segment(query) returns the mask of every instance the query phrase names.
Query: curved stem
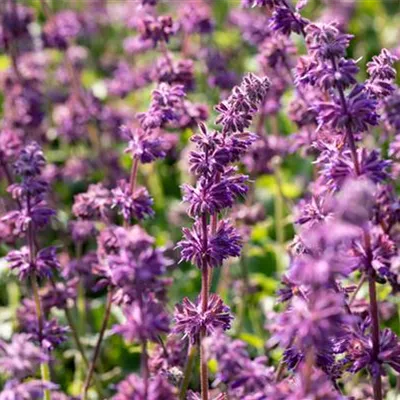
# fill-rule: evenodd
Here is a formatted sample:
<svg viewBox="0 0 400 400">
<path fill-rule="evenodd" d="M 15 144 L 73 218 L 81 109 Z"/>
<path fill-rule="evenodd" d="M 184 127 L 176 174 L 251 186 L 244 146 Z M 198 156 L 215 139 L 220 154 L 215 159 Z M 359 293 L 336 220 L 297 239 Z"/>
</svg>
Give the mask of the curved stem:
<svg viewBox="0 0 400 400">
<path fill-rule="evenodd" d="M 104 337 L 105 331 L 107 327 L 111 312 L 112 299 L 113 295 L 113 290 L 109 289 L 107 297 L 106 309 L 98 339 L 95 348 L 93 357 L 90 365 L 88 374 L 86 378 L 82 392 L 82 400 L 87 400 L 87 392 L 91 384 L 91 381 L 94 373 L 96 362 L 99 356 L 102 342 Z"/>
</svg>

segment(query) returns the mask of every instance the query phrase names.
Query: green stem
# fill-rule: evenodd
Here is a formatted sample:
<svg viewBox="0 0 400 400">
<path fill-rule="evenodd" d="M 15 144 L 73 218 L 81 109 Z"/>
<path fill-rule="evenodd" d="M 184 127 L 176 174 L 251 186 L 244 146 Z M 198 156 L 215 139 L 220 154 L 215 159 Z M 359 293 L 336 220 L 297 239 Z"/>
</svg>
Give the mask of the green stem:
<svg viewBox="0 0 400 400">
<path fill-rule="evenodd" d="M 94 353 L 84 385 L 82 392 L 82 400 L 87 400 L 87 393 L 90 386 L 95 369 L 97 359 L 100 353 L 101 346 L 108 323 L 111 313 L 111 309 L 113 293 L 113 289 L 109 289 L 107 299 L 106 308 L 103 320 L 98 339 L 96 344 Z"/>
<path fill-rule="evenodd" d="M 184 371 L 183 379 L 180 390 L 179 396 L 179 400 L 185 400 L 186 398 L 187 389 L 188 389 L 192 374 L 194 362 L 196 354 L 196 346 L 191 346 L 190 344 L 188 351 L 188 355 Z"/>
<path fill-rule="evenodd" d="M 42 340 L 43 325 L 44 325 L 42 309 L 41 303 L 39 295 L 39 290 L 36 278 L 33 272 L 31 275 L 31 282 L 35 305 L 38 322 L 39 338 L 40 344 Z M 49 366 L 48 362 L 42 362 L 40 367 L 42 380 L 45 383 L 50 381 L 50 373 Z M 43 400 L 51 400 L 51 394 L 49 389 L 44 389 L 43 396 Z"/>
<path fill-rule="evenodd" d="M 281 247 L 283 246 L 285 241 L 284 226 L 283 203 L 283 196 L 282 189 L 280 171 L 278 164 L 275 169 L 275 176 L 277 187 L 277 193 L 275 197 L 275 212 L 276 234 L 277 241 Z"/>
</svg>

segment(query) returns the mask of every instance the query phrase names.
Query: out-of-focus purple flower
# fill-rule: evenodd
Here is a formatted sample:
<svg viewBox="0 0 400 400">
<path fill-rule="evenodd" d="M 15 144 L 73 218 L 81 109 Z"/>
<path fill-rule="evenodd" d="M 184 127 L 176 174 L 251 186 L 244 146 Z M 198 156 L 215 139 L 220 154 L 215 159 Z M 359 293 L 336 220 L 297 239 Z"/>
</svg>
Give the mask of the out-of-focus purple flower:
<svg viewBox="0 0 400 400">
<path fill-rule="evenodd" d="M 64 50 L 68 47 L 69 42 L 79 36 L 83 31 L 83 22 L 80 17 L 79 14 L 71 10 L 63 10 L 54 15 L 51 19 L 47 21 L 43 29 L 43 35 L 44 43 L 49 47 Z"/>
<path fill-rule="evenodd" d="M 43 350 L 33 344 L 31 340 L 31 335 L 21 333 L 19 334 L 14 334 L 10 344 L 0 339 L 0 368 L 3 373 L 10 375 L 14 378 L 19 379 L 23 378 L 34 373 L 41 363 L 49 360 L 49 357 L 43 351 Z"/>
<path fill-rule="evenodd" d="M 123 135 L 129 138 L 129 142 L 125 152 L 130 153 L 133 158 L 138 158 L 142 164 L 148 163 L 152 162 L 158 158 L 164 158 L 166 154 L 165 147 L 163 142 L 162 137 L 156 135 L 144 130 L 140 128 L 133 130 L 126 126 L 122 126 L 121 129 Z"/>
<path fill-rule="evenodd" d="M 136 188 L 134 193 L 131 192 L 130 184 L 124 180 L 120 180 L 116 188 L 111 191 L 112 195 L 112 207 L 116 207 L 125 220 L 129 221 L 133 218 L 140 220 L 155 214 L 152 208 L 153 200 L 150 196 L 146 188 L 142 187 Z"/>
<path fill-rule="evenodd" d="M 183 85 L 186 92 L 187 91 L 193 90 L 195 86 L 194 65 L 193 61 L 191 59 L 173 60 L 169 54 L 159 59 L 151 75 L 159 82 L 164 82 L 170 85 Z"/>
<path fill-rule="evenodd" d="M 29 251 L 27 247 L 22 247 L 21 250 L 13 250 L 9 252 L 6 258 L 9 264 L 11 269 L 16 270 L 19 278 L 21 280 L 27 279 L 32 273 L 41 278 L 52 276 L 53 270 L 61 268 L 57 258 L 55 247 L 48 247 L 40 250 L 37 254 L 34 260 L 31 260 Z"/>
<path fill-rule="evenodd" d="M 143 53 L 152 48 L 153 48 L 153 43 L 151 39 L 145 40 L 142 39 L 138 36 L 130 36 L 126 38 L 125 38 L 123 42 L 123 46 L 124 50 L 127 54 L 133 55 Z"/>
<path fill-rule="evenodd" d="M 1 393 L 0 391 L 0 400 L 39 400 L 43 398 L 43 394 L 44 390 L 54 390 L 58 388 L 58 386 L 50 382 L 45 382 L 41 380 L 30 380 L 22 383 L 17 380 L 13 379 L 14 380 L 7 381 Z"/>
<path fill-rule="evenodd" d="M 120 334 L 129 342 L 141 342 L 145 340 L 157 341 L 158 336 L 169 332 L 169 319 L 168 315 L 161 304 L 151 300 L 145 300 L 142 305 L 138 300 L 125 307 L 124 312 L 126 319 L 124 323 L 114 326 L 113 329 L 114 333 Z"/>
<path fill-rule="evenodd" d="M 67 334 L 70 328 L 59 325 L 56 319 L 45 320 L 41 331 L 39 328 L 37 318 L 34 323 L 26 327 L 28 333 L 32 335 L 32 339 L 40 343 L 42 347 L 48 351 L 51 351 L 58 346 L 67 340 Z"/>
<path fill-rule="evenodd" d="M 93 219 L 107 219 L 108 214 L 111 206 L 111 202 L 110 191 L 107 189 L 101 184 L 93 184 L 89 185 L 87 192 L 76 195 L 74 200 L 74 204 L 72 208 L 74 215 L 80 218 L 92 220 Z"/>
<path fill-rule="evenodd" d="M 76 221 L 71 221 L 69 224 L 69 229 L 71 233 L 72 238 L 74 242 L 83 242 L 95 236 L 97 231 L 95 225 L 92 221 L 84 220 L 78 220 Z"/>
<path fill-rule="evenodd" d="M 168 42 L 171 35 L 175 34 L 176 28 L 173 22 L 172 18 L 169 16 L 160 16 L 156 18 L 150 15 L 147 15 L 139 20 L 138 30 L 139 30 L 142 40 L 147 40 L 151 39 L 153 41 L 153 45 L 156 46 L 158 42 Z"/>
<path fill-rule="evenodd" d="M 54 284 L 48 284 L 40 290 L 40 294 L 44 311 L 47 312 L 54 307 L 61 309 L 65 309 L 68 305 L 68 301 L 76 299 L 77 293 L 78 279 L 69 279 L 66 283 L 58 282 Z"/>
<path fill-rule="evenodd" d="M 275 333 L 274 337 L 285 347 L 295 344 L 302 352 L 315 347 L 322 348 L 331 346 L 331 339 L 343 335 L 343 328 L 348 321 L 348 317 L 345 313 L 344 308 L 344 299 L 340 294 L 326 291 L 321 289 L 321 291 L 316 291 L 311 294 L 312 298 L 307 301 L 298 297 L 293 298 L 290 308 L 278 317 L 276 324 L 279 330 Z"/>
<path fill-rule="evenodd" d="M 2 12 L 0 28 L 0 46 L 5 49 L 9 47 L 11 42 L 29 37 L 29 25 L 34 21 L 34 14 L 32 8 L 24 6 L 18 3 L 14 5 L 8 4 L 5 3 Z"/>
<path fill-rule="evenodd" d="M 207 309 L 204 313 L 201 309 L 201 302 L 197 301 L 196 303 L 191 302 L 188 298 L 184 298 L 181 304 L 176 305 L 174 317 L 175 321 L 174 333 L 183 334 L 183 337 L 188 337 L 191 343 L 194 344 L 198 341 L 201 330 L 204 329 L 207 335 L 211 335 L 217 330 L 221 329 L 226 330 L 230 329 L 232 320 L 233 318 L 230 312 L 230 308 L 224 304 L 221 298 L 215 294 L 212 294 L 209 298 Z"/>
<path fill-rule="evenodd" d="M 142 378 L 135 374 L 131 374 L 117 385 L 117 394 L 111 399 L 116 400 L 143 400 L 146 398 L 148 400 L 176 400 L 176 391 L 174 387 L 168 383 L 164 376 L 161 375 L 157 375 L 148 381 L 147 396 L 145 396 L 146 391 L 146 385 Z"/>
<path fill-rule="evenodd" d="M 400 133 L 400 89 L 397 89 L 393 94 L 383 100 L 383 107 L 382 120 L 384 121 L 386 128 L 393 131 L 396 133 Z"/>
<path fill-rule="evenodd" d="M 214 27 L 214 23 L 211 16 L 211 12 L 210 8 L 207 3 L 202 1 L 195 4 L 185 4 L 180 11 L 179 21 L 181 29 L 186 33 L 191 34 L 197 33 L 202 34 L 208 34 L 212 32 Z"/>
<path fill-rule="evenodd" d="M 201 223 L 199 220 L 194 223 L 193 229 L 183 228 L 184 239 L 177 244 L 181 252 L 181 261 L 189 261 L 196 265 L 198 268 L 202 268 L 205 261 L 211 267 L 220 267 L 224 260 L 230 257 L 239 257 L 242 244 L 241 238 L 228 220 L 221 220 L 218 225 L 215 233 L 211 233 L 210 229 L 208 229 L 207 242 L 204 243 Z"/>
<path fill-rule="evenodd" d="M 22 145 L 22 141 L 17 131 L 12 129 L 7 128 L 3 128 L 0 132 L 0 162 L 1 164 L 12 162 L 20 153 Z"/>
</svg>

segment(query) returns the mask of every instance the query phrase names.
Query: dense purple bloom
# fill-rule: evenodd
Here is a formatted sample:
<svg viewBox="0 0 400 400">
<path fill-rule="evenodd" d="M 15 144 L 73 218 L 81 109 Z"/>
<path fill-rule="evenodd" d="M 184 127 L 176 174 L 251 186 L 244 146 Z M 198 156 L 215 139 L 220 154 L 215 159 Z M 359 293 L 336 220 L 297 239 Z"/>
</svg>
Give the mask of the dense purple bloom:
<svg viewBox="0 0 400 400">
<path fill-rule="evenodd" d="M 348 34 L 341 33 L 336 24 L 334 22 L 329 24 L 310 24 L 305 27 L 307 44 L 311 54 L 316 56 L 317 58 L 329 60 L 336 57 L 339 58 L 344 56 L 349 43 L 353 36 Z"/>
<path fill-rule="evenodd" d="M 11 268 L 17 270 L 18 276 L 20 280 L 27 279 L 32 273 L 41 278 L 46 277 L 50 277 L 55 269 L 59 269 L 60 265 L 57 259 L 56 251 L 55 247 L 48 247 L 40 250 L 32 261 L 31 258 L 28 247 L 24 247 L 19 250 L 14 250 L 9 252 L 6 258 Z"/>
<path fill-rule="evenodd" d="M 309 21 L 303 18 L 302 18 L 300 14 L 291 10 L 290 8 L 286 7 L 276 7 L 272 16 L 271 21 L 271 28 L 275 31 L 283 33 L 285 35 L 289 35 L 293 32 L 299 34 L 303 32 Z"/>
<path fill-rule="evenodd" d="M 225 208 L 232 207 L 235 199 L 238 195 L 244 195 L 247 191 L 247 187 L 245 184 L 247 177 L 243 175 L 238 175 L 230 177 L 223 178 L 218 182 L 214 182 L 205 178 L 200 178 L 197 183 L 196 188 L 186 184 L 182 185 L 183 194 L 183 200 L 190 203 L 189 213 L 192 217 L 206 213 L 213 214 L 220 211 Z"/>
<path fill-rule="evenodd" d="M 211 11 L 207 3 L 203 2 L 199 2 L 195 4 L 188 3 L 184 5 L 181 10 L 179 22 L 182 30 L 189 34 L 197 33 L 202 34 L 207 34 L 211 33 L 214 27 L 214 23 L 211 16 Z"/>
<path fill-rule="evenodd" d="M 45 165 L 45 159 L 41 147 L 35 142 L 31 142 L 23 147 L 14 166 L 15 173 L 23 177 L 30 177 L 39 175 L 41 171 Z"/>
<path fill-rule="evenodd" d="M 0 391 L 0 400 L 41 400 L 43 397 L 43 393 L 46 389 L 50 390 L 54 390 L 58 388 L 58 386 L 50 382 L 44 382 L 41 380 L 30 380 L 21 383 L 17 380 L 13 380 L 7 381 L 1 393 Z"/>
<path fill-rule="evenodd" d="M 149 380 L 147 394 L 145 397 L 146 387 L 143 379 L 137 375 L 131 374 L 117 385 L 117 394 L 111 399 L 116 400 L 144 400 L 146 397 L 146 400 L 176 400 L 176 391 L 174 387 L 168 383 L 162 375 L 157 375 Z"/>
<path fill-rule="evenodd" d="M 83 27 L 82 21 L 80 18 L 79 14 L 71 10 L 65 10 L 57 13 L 49 20 L 46 23 L 43 30 L 43 36 L 45 44 L 49 47 L 62 49 L 66 49 L 70 41 L 78 36 L 82 33 Z"/>
<path fill-rule="evenodd" d="M 169 319 L 168 315 L 161 304 L 149 299 L 143 302 L 136 301 L 126 306 L 124 310 L 124 314 L 126 318 L 125 322 L 112 328 L 114 332 L 121 335 L 129 342 L 138 342 L 148 340 L 157 341 L 158 336 L 169 332 Z"/>
<path fill-rule="evenodd" d="M 152 162 L 159 158 L 164 158 L 166 154 L 165 147 L 162 137 L 148 132 L 140 128 L 134 130 L 129 128 L 125 126 L 121 126 L 121 130 L 129 139 L 128 147 L 126 148 L 125 152 L 129 153 L 134 158 L 138 158 L 143 164 Z"/>
<path fill-rule="evenodd" d="M 382 119 L 388 129 L 392 130 L 396 133 L 400 133 L 400 89 L 397 89 L 393 94 L 383 100 L 383 112 Z"/>
<path fill-rule="evenodd" d="M 369 78 L 366 83 L 366 87 L 369 93 L 378 98 L 383 98 L 389 96 L 395 89 L 393 82 L 396 76 L 396 71 L 392 64 L 398 59 L 386 49 L 382 49 L 381 53 L 377 56 L 374 56 L 371 61 L 367 64 L 367 71 L 369 75 Z"/>
<path fill-rule="evenodd" d="M 101 184 L 93 184 L 89 185 L 87 192 L 76 195 L 74 200 L 74 204 L 72 210 L 75 216 L 84 219 L 107 219 L 108 212 L 111 206 L 111 202 L 110 191 L 107 189 Z"/>
<path fill-rule="evenodd" d="M 349 94 L 345 100 L 346 104 L 346 109 L 344 109 L 339 99 L 334 98 L 332 102 L 319 102 L 316 106 L 316 110 L 318 114 L 318 120 L 320 127 L 323 126 L 339 131 L 348 131 L 354 133 L 362 132 L 367 130 L 369 126 L 374 126 L 378 124 L 378 116 L 376 113 L 376 102 L 367 96 L 365 89 L 362 85 L 356 85 Z"/>
<path fill-rule="evenodd" d="M 217 267 L 221 266 L 224 260 L 230 257 L 239 257 L 242 244 L 241 238 L 228 220 L 221 220 L 218 225 L 215 233 L 208 232 L 207 239 L 207 243 L 203 243 L 201 222 L 199 220 L 194 223 L 193 229 L 183 228 L 184 239 L 177 244 L 181 251 L 181 261 L 189 261 L 196 265 L 198 268 L 202 268 L 204 262 L 213 267 Z"/>
<path fill-rule="evenodd" d="M 7 49 L 11 42 L 29 37 L 29 24 L 34 21 L 34 17 L 33 10 L 30 8 L 17 3 L 14 8 L 12 5 L 5 3 L 2 12 L 0 30 L 0 43 L 1 47 Z"/>
<path fill-rule="evenodd" d="M 0 163 L 4 163 L 11 162 L 19 154 L 21 150 L 22 142 L 17 130 L 5 128 L 0 130 Z"/>
<path fill-rule="evenodd" d="M 31 335 L 21 333 L 13 335 L 11 343 L 7 343 L 1 340 L 0 341 L 0 368 L 3 373 L 11 375 L 13 378 L 20 379 L 25 377 L 34 373 L 39 366 L 41 362 L 48 361 L 49 357 L 40 348 L 35 346 L 31 341 Z"/>
<path fill-rule="evenodd" d="M 129 221 L 133 218 L 141 220 L 148 216 L 152 216 L 154 212 L 152 208 L 153 200 L 150 196 L 146 188 L 142 187 L 136 188 L 134 193 L 131 193 L 130 184 L 124 180 L 120 180 L 116 188 L 111 191 L 112 195 L 112 207 L 116 207 L 126 221 Z"/>
<path fill-rule="evenodd" d="M 250 126 L 254 114 L 258 109 L 259 104 L 262 102 L 270 86 L 270 80 L 266 77 L 260 78 L 253 74 L 248 74 L 243 79 L 241 85 L 234 88 L 230 97 L 226 100 L 218 104 L 215 108 L 220 114 L 215 123 L 223 125 L 223 133 L 240 131 L 241 132 Z"/>
<path fill-rule="evenodd" d="M 319 160 L 322 164 L 321 175 L 322 182 L 324 182 L 329 190 L 335 191 L 341 188 L 345 181 L 350 178 L 357 179 L 355 171 L 354 163 L 351 156 L 350 150 L 346 150 L 339 154 L 322 154 Z M 381 159 L 378 151 L 376 150 L 369 151 L 365 149 L 360 149 L 357 151 L 357 155 L 360 171 L 360 176 L 365 178 L 375 183 L 381 183 L 390 177 L 390 176 L 387 170 L 390 165 L 389 161 Z"/>
<path fill-rule="evenodd" d="M 230 308 L 224 304 L 221 298 L 215 294 L 211 294 L 206 311 L 204 313 L 201 309 L 201 302 L 197 301 L 196 303 L 191 302 L 187 297 L 183 299 L 182 304 L 176 305 L 174 317 L 175 321 L 174 333 L 179 333 L 185 335 L 182 337 L 188 337 L 191 343 L 195 344 L 199 339 L 200 330 L 204 329 L 207 335 L 211 335 L 216 331 L 220 329 L 226 330 L 230 329 L 233 317 L 230 313 Z"/>
</svg>

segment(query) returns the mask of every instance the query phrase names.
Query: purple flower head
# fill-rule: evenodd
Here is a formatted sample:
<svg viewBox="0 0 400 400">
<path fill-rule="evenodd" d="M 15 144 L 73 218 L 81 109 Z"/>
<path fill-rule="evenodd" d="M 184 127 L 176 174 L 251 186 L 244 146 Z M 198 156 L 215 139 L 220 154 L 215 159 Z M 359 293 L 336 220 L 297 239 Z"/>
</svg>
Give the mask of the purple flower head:
<svg viewBox="0 0 400 400">
<path fill-rule="evenodd" d="M 329 154 L 322 154 L 318 162 L 322 162 L 321 175 L 322 181 L 330 191 L 336 191 L 340 189 L 347 179 L 359 179 L 355 173 L 354 161 L 352 160 L 350 150 L 346 150 L 339 154 L 330 154 L 331 158 L 325 158 Z M 357 155 L 360 171 L 360 177 L 369 180 L 375 184 L 380 183 L 389 178 L 390 176 L 387 170 L 390 165 L 389 161 L 381 159 L 378 151 L 376 150 L 369 151 L 364 148 L 359 150 L 358 148 Z"/>
<path fill-rule="evenodd" d="M 371 61 L 367 64 L 367 71 L 369 75 L 369 78 L 366 83 L 366 89 L 371 95 L 379 99 L 387 97 L 395 91 L 394 81 L 396 77 L 396 71 L 393 65 L 397 60 L 397 57 L 392 54 L 386 49 L 382 49 L 380 54 L 378 56 L 374 56 Z"/>
<path fill-rule="evenodd" d="M 200 177 L 195 188 L 187 184 L 182 185 L 183 194 L 183 201 L 190 203 L 189 211 L 189 215 L 193 217 L 205 213 L 213 214 L 233 205 L 235 198 L 239 195 L 244 195 L 247 191 L 247 187 L 244 183 L 247 181 L 247 176 L 241 175 L 234 175 L 236 176 L 227 177 L 223 176 L 219 182 Z"/>
<path fill-rule="evenodd" d="M 353 133 L 359 133 L 367 130 L 369 125 L 374 126 L 378 124 L 378 116 L 376 112 L 376 102 L 367 96 L 364 85 L 356 85 L 349 94 L 346 99 L 346 110 L 344 110 L 338 98 L 331 102 L 321 102 L 316 104 L 315 109 L 318 114 L 318 120 L 320 127 L 324 126 L 337 131 L 349 131 Z"/>
<path fill-rule="evenodd" d="M 161 304 L 149 299 L 142 304 L 138 300 L 129 305 L 124 309 L 124 313 L 126 320 L 123 324 L 117 325 L 113 327 L 113 332 L 121 335 L 129 342 L 139 342 L 145 340 L 149 340 L 157 342 L 159 335 L 161 335 L 169 332 L 169 319 L 168 315 Z"/>
<path fill-rule="evenodd" d="M 9 252 L 6 258 L 9 263 L 11 269 L 16 270 L 19 278 L 21 280 L 27 279 L 31 273 L 41 278 L 52 276 L 54 270 L 60 268 L 56 253 L 56 247 L 48 247 L 43 249 L 38 252 L 34 260 L 30 259 L 29 251 L 27 247 L 22 247 L 21 250 L 13 250 Z"/>
<path fill-rule="evenodd" d="M 87 192 L 76 195 L 74 200 L 74 204 L 72 208 L 73 214 L 78 217 L 86 220 L 99 219 L 107 219 L 111 205 L 112 200 L 110 196 L 110 191 L 104 187 L 101 183 L 97 184 L 93 184 L 89 185 Z"/>
<path fill-rule="evenodd" d="M 25 382 L 19 382 L 16 378 L 11 380 L 7 381 L 1 393 L 0 391 L 0 400 L 39 400 L 43 399 L 45 389 L 50 390 L 56 390 L 58 386 L 50 382 L 45 382 L 41 380 L 29 380 Z"/>
<path fill-rule="evenodd" d="M 385 328 L 380 335 L 380 342 L 379 353 L 376 359 L 373 355 L 373 346 L 371 334 L 365 332 L 365 328 L 356 327 L 351 330 L 349 329 L 344 337 L 337 344 L 336 352 L 345 354 L 345 360 L 348 365 L 348 370 L 354 374 L 366 367 L 375 377 L 379 374 L 384 374 L 383 366 L 387 365 L 393 368 L 396 372 L 400 372 L 400 346 L 398 338 L 391 329 Z"/>
<path fill-rule="evenodd" d="M 45 165 L 45 159 L 41 147 L 35 142 L 30 142 L 22 148 L 17 160 L 14 165 L 15 173 L 23 178 L 32 177 L 40 175 L 41 171 Z"/>
<path fill-rule="evenodd" d="M 137 117 L 140 122 L 142 127 L 146 130 L 162 127 L 166 123 L 177 119 L 177 110 L 181 108 L 183 99 L 185 97 L 185 93 L 183 85 L 175 85 L 171 86 L 164 82 L 159 84 L 158 88 L 153 91 L 152 96 L 152 100 L 148 111 L 144 113 L 140 113 Z"/>
<path fill-rule="evenodd" d="M 175 34 L 176 28 L 173 22 L 172 18 L 169 16 L 160 16 L 156 18 L 150 15 L 147 15 L 139 20 L 138 30 L 139 30 L 142 40 L 152 40 L 154 46 L 156 46 L 158 42 L 168 42 L 171 35 Z"/>
<path fill-rule="evenodd" d="M 224 304 L 221 298 L 215 294 L 212 294 L 209 298 L 207 309 L 204 313 L 201 309 L 201 304 L 198 300 L 196 303 L 191 302 L 188 298 L 184 298 L 181 304 L 176 305 L 174 317 L 175 322 L 174 333 L 183 334 L 183 337 L 188 337 L 191 343 L 194 344 L 199 340 L 200 331 L 204 329 L 207 335 L 211 335 L 216 331 L 220 329 L 227 330 L 231 328 L 231 322 L 233 318 L 230 312 L 230 308 Z"/>
<path fill-rule="evenodd" d="M 73 279 L 69 279 L 66 283 L 58 282 L 53 285 L 52 283 L 48 283 L 45 287 L 40 290 L 40 294 L 43 308 L 45 312 L 50 311 L 50 309 L 54 307 L 59 309 L 63 309 L 69 306 L 69 301 L 76 299 L 77 293 L 78 279 L 77 278 Z"/>
<path fill-rule="evenodd" d="M 396 75 L 396 71 L 393 67 L 393 64 L 397 61 L 397 57 L 384 48 L 378 56 L 374 56 L 371 61 L 367 63 L 367 71 L 369 75 L 371 80 L 379 79 L 382 80 L 386 80 L 391 81 L 395 79 Z"/>
<path fill-rule="evenodd" d="M 129 153 L 134 158 L 138 158 L 143 164 L 152 162 L 158 158 L 162 158 L 166 157 L 165 144 L 163 140 L 160 136 L 151 133 L 140 128 L 133 130 L 125 126 L 121 126 L 121 131 L 123 135 L 128 137 L 129 139 L 128 147 L 126 148 L 125 152 Z"/>
<path fill-rule="evenodd" d="M 20 379 L 33 374 L 42 362 L 48 361 L 49 357 L 38 347 L 37 347 L 32 343 L 30 334 L 14 334 L 10 343 L 0 340 L 0 370 L 4 373 L 12 376 L 13 378 Z"/>
<path fill-rule="evenodd" d="M 250 126 L 254 114 L 258 109 L 258 107 L 264 99 L 270 86 L 270 80 L 266 77 L 260 78 L 255 75 L 250 73 L 243 78 L 241 85 L 233 88 L 231 96 L 226 100 L 218 104 L 215 108 L 220 114 L 216 120 L 216 124 L 222 124 L 224 133 L 231 132 L 241 132 Z"/>
<path fill-rule="evenodd" d="M 286 36 L 280 34 L 276 34 L 266 40 L 261 44 L 260 53 L 258 60 L 261 66 L 264 70 L 274 69 L 280 66 L 284 66 L 288 61 L 288 56 L 292 55 L 296 53 L 296 49 L 292 40 Z"/>
<path fill-rule="evenodd" d="M 308 47 L 311 53 L 319 59 L 331 60 L 333 58 L 339 58 L 344 56 L 349 45 L 350 41 L 353 37 L 352 35 L 341 33 L 336 24 L 334 23 L 330 23 L 328 24 L 308 24 L 305 29 L 306 33 L 306 39 Z"/>
<path fill-rule="evenodd" d="M 241 238 L 228 220 L 221 220 L 218 225 L 215 233 L 211 233 L 208 228 L 207 243 L 204 243 L 202 233 L 201 221 L 197 220 L 192 228 L 183 228 L 184 239 L 178 243 L 177 247 L 181 250 L 181 261 L 190 261 L 199 268 L 202 268 L 204 262 L 213 267 L 220 267 L 225 259 L 232 257 L 239 257 L 242 244 Z"/>
<path fill-rule="evenodd" d="M 36 321 L 35 325 L 30 327 L 29 331 L 32 335 L 33 339 L 40 343 L 42 347 L 48 351 L 51 351 L 67 340 L 67 333 L 69 332 L 69 328 L 61 325 L 54 319 L 44 321 L 44 325 L 41 332 Z"/>
<path fill-rule="evenodd" d="M 273 31 L 279 32 L 285 35 L 289 35 L 293 32 L 300 34 L 303 32 L 309 21 L 305 19 L 297 12 L 292 11 L 289 7 L 284 6 L 282 7 L 276 7 L 272 16 L 270 24 Z"/>
<path fill-rule="evenodd" d="M 146 391 L 146 385 L 143 379 L 137 375 L 131 374 L 117 385 L 117 394 L 111 399 L 116 400 L 144 400 L 146 397 L 146 400 L 176 400 L 176 391 L 174 387 L 168 383 L 163 375 L 157 375 L 148 381 L 147 396 L 145 395 Z"/>
<path fill-rule="evenodd" d="M 296 211 L 296 218 L 295 222 L 300 225 L 305 227 L 306 229 L 313 228 L 323 222 L 329 221 L 333 216 L 333 212 L 330 201 L 326 197 L 321 195 L 322 196 L 314 196 L 308 200 L 302 200 L 299 204 Z"/>
<path fill-rule="evenodd" d="M 126 221 L 130 221 L 133 218 L 140 220 L 150 216 L 154 216 L 154 212 L 152 208 L 153 200 L 150 196 L 146 188 L 140 187 L 135 189 L 135 193 L 131 193 L 130 184 L 124 180 L 120 180 L 117 187 L 111 191 L 112 195 L 112 207 L 118 208 L 118 211 Z"/>
</svg>

